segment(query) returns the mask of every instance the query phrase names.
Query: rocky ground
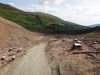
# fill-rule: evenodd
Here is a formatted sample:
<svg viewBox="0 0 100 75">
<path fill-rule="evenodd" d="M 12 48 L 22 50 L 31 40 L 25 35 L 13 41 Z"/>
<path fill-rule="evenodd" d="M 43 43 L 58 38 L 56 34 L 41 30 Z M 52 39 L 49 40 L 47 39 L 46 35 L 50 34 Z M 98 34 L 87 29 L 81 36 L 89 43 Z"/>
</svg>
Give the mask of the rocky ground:
<svg viewBox="0 0 100 75">
<path fill-rule="evenodd" d="M 51 71 L 50 64 L 49 66 L 47 59 L 46 61 L 45 52 L 45 48 L 47 45 L 47 43 L 43 43 L 39 44 L 35 46 L 34 46 L 29 49 L 28 50 L 26 53 L 26 54 L 12 62 L 5 66 L 6 67 L 0 68 L 0 75 L 51 75 Z"/>
<path fill-rule="evenodd" d="M 88 33 L 88 34 L 73 36 L 74 37 L 70 36 L 68 37 L 67 35 L 67 38 L 60 38 L 52 41 L 50 40 L 48 44 L 48 46 L 46 52 L 49 59 L 50 64 L 52 69 L 52 75 L 56 75 L 56 72 L 59 75 L 100 75 L 100 37 L 99 39 L 100 35 L 99 33 L 95 33 L 93 37 L 93 35 L 88 35 L 92 33 Z M 77 40 L 81 41 L 81 48 L 76 48 L 78 47 L 74 48 L 76 47 L 73 48 L 73 44 L 77 41 L 75 41 L 76 39 L 77 37 Z M 93 52 L 94 53 L 89 53 L 89 52 Z M 86 37 L 83 36 L 88 36 Z M 84 52 L 82 53 L 79 52 Z M 94 52 L 99 52 L 97 53 Z"/>
</svg>

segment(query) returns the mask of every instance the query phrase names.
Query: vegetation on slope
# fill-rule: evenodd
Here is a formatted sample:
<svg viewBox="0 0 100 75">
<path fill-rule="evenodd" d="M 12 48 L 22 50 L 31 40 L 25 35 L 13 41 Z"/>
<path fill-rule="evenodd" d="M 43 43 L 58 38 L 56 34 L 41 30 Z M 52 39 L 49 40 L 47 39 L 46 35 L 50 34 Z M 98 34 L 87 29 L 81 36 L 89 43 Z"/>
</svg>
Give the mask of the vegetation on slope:
<svg viewBox="0 0 100 75">
<path fill-rule="evenodd" d="M 77 32 L 78 31 L 84 29 L 88 28 L 87 27 L 78 25 L 78 24 L 73 23 L 65 21 L 59 18 L 49 14 L 37 12 L 36 13 L 28 12 L 23 11 L 13 7 L 9 5 L 0 3 L 0 16 L 1 16 L 18 24 L 31 31 L 41 32 L 46 33 L 50 33 L 55 34 L 60 33 L 61 35 L 61 33 L 76 34 Z"/>
<path fill-rule="evenodd" d="M 97 27 L 85 29 L 83 30 L 78 31 L 84 33 L 95 32 L 100 32 L 100 27 L 98 25 Z"/>
</svg>

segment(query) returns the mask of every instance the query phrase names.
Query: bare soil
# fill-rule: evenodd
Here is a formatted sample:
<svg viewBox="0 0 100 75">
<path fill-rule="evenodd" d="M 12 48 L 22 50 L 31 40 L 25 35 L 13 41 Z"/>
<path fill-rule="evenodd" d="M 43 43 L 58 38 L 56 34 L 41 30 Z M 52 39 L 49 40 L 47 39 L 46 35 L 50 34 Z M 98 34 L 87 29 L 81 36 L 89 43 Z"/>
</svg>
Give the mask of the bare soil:
<svg viewBox="0 0 100 75">
<path fill-rule="evenodd" d="M 87 34 L 74 36 L 72 38 L 72 35 L 68 37 L 68 36 L 66 37 L 70 39 L 68 39 L 63 41 L 63 40 L 58 40 L 61 39 L 61 38 L 57 39 L 57 41 L 50 41 L 48 44 L 48 48 L 47 46 L 46 52 L 47 56 L 49 59 L 48 61 L 50 62 L 52 70 L 52 75 L 58 75 L 56 74 L 61 75 L 100 75 L 100 54 L 99 52 L 99 54 L 92 53 L 80 54 L 73 54 L 73 52 L 94 52 L 92 51 L 96 52 L 98 51 L 100 52 L 100 40 L 99 36 L 100 38 L 100 33 L 95 33 L 94 37 L 92 34 L 92 37 L 90 36 L 84 38 L 82 37 L 87 36 Z M 75 42 L 74 39 L 76 38 L 82 42 L 82 48 L 77 49 L 73 49 L 72 51 L 72 47 Z M 96 44 L 93 43 L 96 42 Z M 63 38 L 63 39 L 65 38 L 61 37 Z"/>
<path fill-rule="evenodd" d="M 50 65 L 49 65 L 47 60 L 45 56 L 45 48 L 47 45 L 47 43 L 43 43 L 38 45 L 37 45 L 34 47 L 30 48 L 26 54 L 27 55 L 25 55 L 19 59 L 16 60 L 12 62 L 6 66 L 4 68 L 0 69 L 0 75 L 51 75 L 51 70 Z"/>
<path fill-rule="evenodd" d="M 34 46 L 40 43 L 49 39 L 49 37 L 45 36 L 46 35 L 40 33 L 34 32 L 29 31 L 19 25 L 14 23 L 10 21 L 0 17 L 0 64 L 0 68 L 5 66 L 10 63 L 13 56 L 15 56 L 17 58 L 21 56 L 27 52 L 25 51 L 29 50 L 27 49 Z M 1 60 L 1 59 L 3 56 L 7 57 L 3 60 Z M 21 47 L 22 49 L 22 51 L 18 52 L 17 52 Z M 10 50 L 11 48 L 11 52 Z"/>
<path fill-rule="evenodd" d="M 6 49 L 11 47 L 14 46 L 20 46 L 22 43 L 24 45 L 32 41 L 37 41 L 39 38 L 40 34 L 39 33 L 31 32 L 20 26 L 10 21 L 0 17 L 0 52 L 2 50 L 6 50 Z"/>
</svg>

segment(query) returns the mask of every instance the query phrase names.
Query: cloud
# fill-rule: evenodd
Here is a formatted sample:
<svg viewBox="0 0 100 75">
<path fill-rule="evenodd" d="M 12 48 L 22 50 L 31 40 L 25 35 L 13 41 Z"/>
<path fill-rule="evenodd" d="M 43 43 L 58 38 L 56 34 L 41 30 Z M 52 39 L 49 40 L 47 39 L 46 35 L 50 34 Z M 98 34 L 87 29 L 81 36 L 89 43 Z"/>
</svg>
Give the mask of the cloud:
<svg viewBox="0 0 100 75">
<path fill-rule="evenodd" d="M 44 4 L 45 5 L 50 3 L 50 1 L 46 0 L 39 0 L 40 5 L 41 4 Z"/>
<path fill-rule="evenodd" d="M 12 6 L 15 6 L 15 3 L 9 2 L 8 4 Z"/>
<path fill-rule="evenodd" d="M 59 8 L 59 10 L 54 14 L 57 16 L 58 16 L 63 19 L 69 21 L 81 24 L 88 25 L 92 24 L 99 23 L 100 19 L 100 10 L 97 9 L 100 9 L 100 7 L 96 7 L 95 5 L 95 7 L 90 5 L 85 5 L 81 6 L 79 5 L 75 5 L 65 4 L 65 7 L 61 8 Z"/>
<path fill-rule="evenodd" d="M 55 8 L 50 7 L 46 5 L 32 5 L 31 7 L 26 9 L 26 11 L 39 12 L 52 13 L 53 13 L 58 10 Z"/>
<path fill-rule="evenodd" d="M 62 3 L 63 2 L 65 1 L 63 0 L 53 0 L 54 3 L 58 5 Z"/>
<path fill-rule="evenodd" d="M 37 12 L 43 12 L 55 15 L 67 21 L 75 22 L 76 23 L 82 24 L 86 25 L 84 24 L 88 25 L 89 23 L 93 23 L 94 22 L 95 23 L 100 20 L 99 17 L 97 21 L 96 18 L 98 15 L 96 17 L 95 12 L 97 15 L 99 11 L 100 13 L 100 10 L 98 10 L 99 8 L 99 6 L 97 10 L 96 8 L 98 7 L 89 6 L 89 5 L 84 6 L 74 5 L 66 4 L 62 7 L 61 7 L 57 8 L 59 7 L 53 8 L 55 7 L 51 7 L 48 5 L 33 5 L 25 10 L 28 10 L 26 11 Z M 100 15 L 99 16 L 100 18 Z M 91 21 L 93 22 L 90 22 Z"/>
<path fill-rule="evenodd" d="M 52 14 L 61 18 L 67 21 L 75 22 L 75 23 L 87 25 L 98 23 L 100 23 L 100 12 L 99 8 L 100 10 L 100 6 L 99 4 L 100 0 L 83 0 L 85 1 L 81 0 L 74 0 L 74 1 L 73 3 L 71 2 L 72 0 L 66 0 L 68 1 L 62 0 L 37 0 L 42 4 L 35 5 L 37 4 L 34 4 L 30 7 L 27 8 L 26 11 L 37 12 L 43 12 L 47 13 Z M 74 4 L 74 3 L 75 2 L 77 3 Z M 63 5 L 61 4 L 62 2 L 63 4 Z M 68 3 L 66 2 L 69 1 Z"/>
<path fill-rule="evenodd" d="M 38 1 L 42 4 L 54 4 L 58 5 L 64 2 L 66 0 L 40 0 Z"/>
</svg>

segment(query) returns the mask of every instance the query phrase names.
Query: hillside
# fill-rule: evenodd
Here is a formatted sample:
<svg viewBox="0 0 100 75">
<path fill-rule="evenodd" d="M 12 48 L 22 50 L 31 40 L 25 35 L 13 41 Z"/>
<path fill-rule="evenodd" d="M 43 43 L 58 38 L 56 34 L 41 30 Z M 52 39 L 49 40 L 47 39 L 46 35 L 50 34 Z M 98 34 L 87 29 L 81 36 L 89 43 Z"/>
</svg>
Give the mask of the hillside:
<svg viewBox="0 0 100 75">
<path fill-rule="evenodd" d="M 9 5 L 0 3 L 0 16 L 1 16 L 18 24 L 31 31 L 41 32 L 46 33 L 54 33 L 52 34 L 57 33 L 67 33 L 71 34 L 69 33 L 73 34 L 71 33 L 75 34 L 75 31 L 83 29 L 85 29 L 88 27 L 78 25 L 78 24 L 73 23 L 65 21 L 55 16 L 49 14 L 37 12 L 36 13 L 34 12 L 35 13 L 31 12 L 26 12 L 18 9 Z"/>
<path fill-rule="evenodd" d="M 14 46 L 20 46 L 22 43 L 24 45 L 30 42 L 38 40 L 38 39 L 40 35 L 36 33 L 32 32 L 31 32 L 20 26 L 10 21 L 0 17 L 0 50 L 4 50 L 2 49 L 7 48 Z"/>
<path fill-rule="evenodd" d="M 79 32 L 85 33 L 96 32 L 100 32 L 100 27 L 98 25 L 97 27 L 93 27 L 91 28 L 85 29 Z"/>
</svg>

